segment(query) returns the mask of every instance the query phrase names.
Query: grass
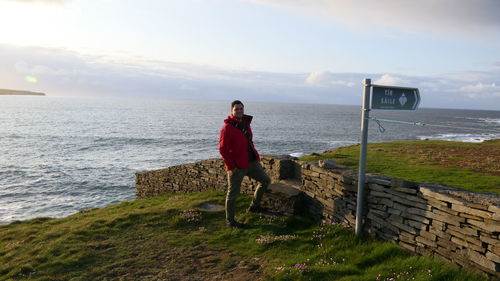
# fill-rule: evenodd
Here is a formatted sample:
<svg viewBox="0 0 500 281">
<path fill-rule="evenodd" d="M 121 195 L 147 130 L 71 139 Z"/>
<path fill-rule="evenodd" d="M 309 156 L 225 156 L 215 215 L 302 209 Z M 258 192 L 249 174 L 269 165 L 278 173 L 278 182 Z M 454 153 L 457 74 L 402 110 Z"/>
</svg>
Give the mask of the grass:
<svg viewBox="0 0 500 281">
<path fill-rule="evenodd" d="M 89 210 L 61 219 L 40 218 L 27 221 L 16 222 L 0 227 L 0 280 L 187 280 L 215 280 L 257 280 L 261 278 L 268 280 L 443 280 L 488 280 L 483 276 L 452 266 L 428 257 L 416 256 L 399 249 L 395 244 L 377 242 L 367 237 L 357 237 L 349 230 L 328 224 L 320 224 L 303 217 L 282 218 L 243 213 L 250 202 L 250 196 L 240 196 L 237 204 L 239 219 L 249 225 L 243 229 L 231 229 L 224 224 L 224 211 L 207 211 L 196 208 L 203 202 L 224 203 L 224 192 L 204 192 L 190 194 L 160 196 L 149 199 L 126 202 L 100 209 Z"/>
<path fill-rule="evenodd" d="M 500 140 L 493 140 L 482 143 L 468 143 L 444 141 L 412 141 L 377 143 L 370 143 L 368 147 L 366 168 L 367 172 L 384 174 L 389 176 L 401 178 L 412 181 L 439 183 L 459 187 L 463 189 L 478 192 L 487 192 L 500 193 L 500 171 L 498 158 L 500 157 Z M 334 159 L 337 163 L 358 170 L 359 154 L 359 145 L 338 148 L 321 154 L 308 155 L 299 159 L 307 161 L 327 159 Z"/>
</svg>

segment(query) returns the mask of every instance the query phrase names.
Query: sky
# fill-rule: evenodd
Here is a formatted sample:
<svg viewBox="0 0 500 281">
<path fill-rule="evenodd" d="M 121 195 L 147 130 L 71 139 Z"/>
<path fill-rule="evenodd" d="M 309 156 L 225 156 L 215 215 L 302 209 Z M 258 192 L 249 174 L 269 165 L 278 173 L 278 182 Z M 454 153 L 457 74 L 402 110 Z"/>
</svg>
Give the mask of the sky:
<svg viewBox="0 0 500 281">
<path fill-rule="evenodd" d="M 229 100 L 361 105 L 363 78 L 369 78 L 376 84 L 419 88 L 421 95 L 420 107 L 500 110 L 500 0 L 381 0 L 377 1 L 347 0 L 59 0 L 0 0 L 0 88 L 36 91 L 52 96 L 99 96 L 213 100 Z"/>
</svg>

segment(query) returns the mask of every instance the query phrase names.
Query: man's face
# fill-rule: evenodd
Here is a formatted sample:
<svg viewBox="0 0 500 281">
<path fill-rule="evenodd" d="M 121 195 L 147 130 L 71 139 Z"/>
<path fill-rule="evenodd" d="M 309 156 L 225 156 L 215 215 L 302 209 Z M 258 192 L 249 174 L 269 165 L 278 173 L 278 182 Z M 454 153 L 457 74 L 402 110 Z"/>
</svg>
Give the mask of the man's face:
<svg viewBox="0 0 500 281">
<path fill-rule="evenodd" d="M 237 118 L 241 119 L 243 116 L 244 112 L 244 108 L 242 104 L 235 104 L 232 109 L 231 112 L 231 114 Z"/>
</svg>

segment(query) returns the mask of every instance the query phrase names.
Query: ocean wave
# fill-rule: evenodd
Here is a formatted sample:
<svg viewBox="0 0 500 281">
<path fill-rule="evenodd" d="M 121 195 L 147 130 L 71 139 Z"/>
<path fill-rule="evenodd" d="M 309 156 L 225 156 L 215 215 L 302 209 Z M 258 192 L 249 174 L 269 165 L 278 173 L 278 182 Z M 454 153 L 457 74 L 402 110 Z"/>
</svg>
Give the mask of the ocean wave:
<svg viewBox="0 0 500 281">
<path fill-rule="evenodd" d="M 153 138 L 146 138 L 126 137 L 99 137 L 95 139 L 94 138 L 94 143 L 97 143 L 100 147 L 104 144 L 113 146 L 118 145 L 145 145 L 161 143 L 163 140 L 160 138 L 157 139 Z"/>
<path fill-rule="evenodd" d="M 133 146 L 141 146 L 156 145 L 160 147 L 163 146 L 168 146 L 168 147 L 180 145 L 187 146 L 189 149 L 189 146 L 203 146 L 209 143 L 216 143 L 217 140 L 205 138 L 140 138 L 118 137 L 99 137 L 94 140 L 93 145 L 82 147 L 78 150 L 82 151 L 95 148 L 108 147 Z"/>
<path fill-rule="evenodd" d="M 423 140 L 436 140 L 453 141 L 464 142 L 479 143 L 483 142 L 487 140 L 496 139 L 500 138 L 500 134 L 436 134 L 438 135 L 426 136 L 417 136 L 418 139 Z"/>
<path fill-rule="evenodd" d="M 500 125 L 500 119 L 487 118 L 485 119 L 480 120 L 487 123 L 491 123 Z"/>
<path fill-rule="evenodd" d="M 291 153 L 288 155 L 294 157 L 298 158 L 303 156 L 307 154 L 301 152 L 297 152 L 295 153 Z"/>
<path fill-rule="evenodd" d="M 500 125 L 500 119 L 496 118 L 485 118 L 467 117 L 455 117 L 458 118 L 469 120 L 484 122 L 484 123 L 496 125 Z"/>
</svg>

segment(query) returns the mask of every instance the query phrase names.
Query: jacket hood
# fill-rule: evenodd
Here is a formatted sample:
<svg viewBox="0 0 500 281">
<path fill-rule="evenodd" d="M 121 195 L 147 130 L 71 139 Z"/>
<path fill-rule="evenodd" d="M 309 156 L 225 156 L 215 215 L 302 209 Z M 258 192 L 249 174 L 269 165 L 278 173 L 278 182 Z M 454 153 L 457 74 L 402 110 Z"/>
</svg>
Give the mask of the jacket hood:
<svg viewBox="0 0 500 281">
<path fill-rule="evenodd" d="M 226 119 L 225 118 L 224 123 L 235 122 L 241 123 L 242 121 L 239 120 L 239 119 L 232 115 L 231 115 Z M 250 124 L 253 118 L 253 116 L 247 115 L 243 115 L 242 120 L 248 125 Z"/>
</svg>

